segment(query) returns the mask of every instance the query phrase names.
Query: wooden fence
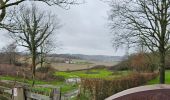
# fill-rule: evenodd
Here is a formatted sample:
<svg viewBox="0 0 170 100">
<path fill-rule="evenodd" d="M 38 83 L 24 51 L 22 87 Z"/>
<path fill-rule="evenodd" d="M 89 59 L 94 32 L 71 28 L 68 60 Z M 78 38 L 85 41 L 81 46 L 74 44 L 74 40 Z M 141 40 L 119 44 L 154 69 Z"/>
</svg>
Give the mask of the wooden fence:
<svg viewBox="0 0 170 100">
<path fill-rule="evenodd" d="M 31 99 L 38 100 L 61 100 L 61 93 L 60 88 L 56 88 L 52 89 L 53 90 L 49 93 L 43 93 L 45 94 L 41 93 L 41 94 L 37 92 L 33 92 L 29 89 L 27 87 L 27 89 L 20 86 L 18 86 L 12 89 L 0 86 L 0 91 L 4 92 L 2 93 L 7 93 L 11 95 L 11 99 L 14 100 L 33 100 Z"/>
</svg>

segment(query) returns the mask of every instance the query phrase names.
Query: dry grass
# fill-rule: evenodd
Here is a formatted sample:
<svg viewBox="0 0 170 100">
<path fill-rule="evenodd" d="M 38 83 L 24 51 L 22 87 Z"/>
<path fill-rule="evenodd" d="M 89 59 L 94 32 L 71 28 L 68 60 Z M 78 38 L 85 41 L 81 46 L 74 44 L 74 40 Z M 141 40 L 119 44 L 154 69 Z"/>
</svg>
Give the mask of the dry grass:
<svg viewBox="0 0 170 100">
<path fill-rule="evenodd" d="M 74 64 L 60 63 L 52 63 L 51 66 L 55 69 L 59 71 L 63 71 L 78 70 L 87 69 L 95 67 L 97 65 L 99 65 L 112 66 L 118 63 L 114 62 L 112 63 L 106 62 L 93 62 L 95 61 L 89 63 L 94 63 L 92 64 Z"/>
<path fill-rule="evenodd" d="M 76 70 L 86 69 L 91 68 L 95 65 L 93 64 L 88 65 L 84 64 L 80 65 L 82 64 L 73 64 L 59 63 L 52 63 L 51 66 L 57 70 L 59 71 L 63 71 Z"/>
</svg>

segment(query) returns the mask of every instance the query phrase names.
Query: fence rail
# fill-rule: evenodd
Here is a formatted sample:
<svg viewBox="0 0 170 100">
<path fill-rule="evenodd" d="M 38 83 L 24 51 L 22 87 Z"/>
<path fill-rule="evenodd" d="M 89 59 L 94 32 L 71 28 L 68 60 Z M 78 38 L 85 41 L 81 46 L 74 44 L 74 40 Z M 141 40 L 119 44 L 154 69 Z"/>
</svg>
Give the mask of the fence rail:
<svg viewBox="0 0 170 100">
<path fill-rule="evenodd" d="M 60 89 L 57 88 L 53 89 L 54 90 L 50 93 L 48 93 L 52 95 L 44 95 L 37 93 L 29 91 L 26 91 L 29 89 L 25 89 L 22 87 L 16 87 L 12 89 L 1 86 L 0 85 L 0 90 L 5 93 L 7 93 L 11 95 L 12 95 L 13 99 L 14 100 L 25 100 L 25 98 L 27 98 L 26 100 L 28 99 L 29 100 L 29 99 L 42 100 L 60 100 L 60 96 L 61 98 L 60 93 L 61 95 L 60 91 L 61 93 Z"/>
<path fill-rule="evenodd" d="M 71 92 L 66 93 L 61 95 L 61 91 L 60 88 L 52 88 L 52 90 L 48 92 L 44 91 L 45 92 L 41 91 L 35 91 L 34 88 L 23 87 L 19 87 L 19 86 L 12 89 L 13 88 L 9 88 L 4 86 L 0 86 L 0 91 L 1 91 L 6 94 L 9 94 L 10 98 L 12 98 L 12 100 L 32 100 L 30 99 L 39 100 L 69 100 L 73 97 L 77 96 L 77 95 L 79 92 L 79 90 L 69 91 Z"/>
<path fill-rule="evenodd" d="M 51 100 L 50 96 L 47 96 L 43 95 L 30 92 L 27 92 L 25 93 L 27 98 L 30 98 L 38 100 Z"/>
</svg>

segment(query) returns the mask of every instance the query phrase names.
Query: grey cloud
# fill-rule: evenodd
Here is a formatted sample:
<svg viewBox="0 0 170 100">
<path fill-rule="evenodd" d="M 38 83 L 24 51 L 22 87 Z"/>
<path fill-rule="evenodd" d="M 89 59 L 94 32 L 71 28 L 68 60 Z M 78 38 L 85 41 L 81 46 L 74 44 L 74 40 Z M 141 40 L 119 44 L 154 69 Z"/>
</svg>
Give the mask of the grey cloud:
<svg viewBox="0 0 170 100">
<path fill-rule="evenodd" d="M 109 8 L 108 4 L 105 3 L 99 0 L 86 0 L 86 3 L 81 5 L 75 5 L 70 8 L 72 9 L 67 10 L 59 9 L 55 7 L 52 8 L 53 11 L 56 11 L 56 14 L 58 14 L 59 18 L 63 24 L 63 26 L 60 30 L 60 34 L 57 36 L 59 37 L 58 39 L 62 42 L 63 46 L 61 51 L 58 52 L 61 53 L 74 53 L 91 54 L 100 55 L 98 54 L 107 55 L 124 55 L 124 50 L 121 50 L 121 49 L 117 52 L 116 53 L 112 47 L 111 40 L 111 39 L 109 31 L 110 31 L 108 27 L 106 27 L 108 22 L 107 17 L 108 17 L 107 12 L 108 12 L 110 8 Z"/>
<path fill-rule="evenodd" d="M 109 32 L 110 31 L 108 27 L 107 26 L 108 22 L 107 17 L 108 17 L 107 13 L 110 9 L 108 5 L 100 0 L 86 0 L 85 4 L 71 6 L 71 9 L 67 10 L 65 10 L 59 7 L 50 7 L 42 3 L 38 4 L 40 9 L 44 10 L 47 9 L 56 14 L 57 14 L 61 24 L 62 24 L 62 28 L 55 32 L 60 33 L 56 35 L 58 40 L 59 41 L 63 44 L 62 47 L 63 49 L 57 51 L 54 53 L 79 53 L 83 54 L 100 55 L 124 55 L 124 49 L 121 50 L 121 49 L 117 51 L 116 53 L 112 47 L 111 40 L 111 36 Z M 4 43 L 0 43 L 1 46 Z"/>
</svg>

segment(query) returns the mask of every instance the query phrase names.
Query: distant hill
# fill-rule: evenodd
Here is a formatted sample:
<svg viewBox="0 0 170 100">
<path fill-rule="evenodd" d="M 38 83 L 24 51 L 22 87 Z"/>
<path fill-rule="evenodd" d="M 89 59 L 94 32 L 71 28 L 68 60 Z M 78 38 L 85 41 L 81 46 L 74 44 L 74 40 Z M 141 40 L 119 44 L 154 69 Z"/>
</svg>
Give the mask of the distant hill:
<svg viewBox="0 0 170 100">
<path fill-rule="evenodd" d="M 50 54 L 47 56 L 52 57 L 62 58 L 75 59 L 82 59 L 78 57 L 70 54 Z"/>
<path fill-rule="evenodd" d="M 51 54 L 48 56 L 53 57 L 58 57 L 63 58 L 76 59 L 87 60 L 92 61 L 107 62 L 121 61 L 127 57 L 121 56 L 113 56 L 99 55 L 90 55 L 76 54 Z"/>
<path fill-rule="evenodd" d="M 60 58 L 64 59 L 62 58 L 66 59 L 64 58 L 69 59 L 75 59 L 86 60 L 91 61 L 106 62 L 118 62 L 123 60 L 127 58 L 126 56 L 114 56 L 100 55 L 91 55 L 77 54 L 48 54 L 48 57 L 53 57 Z M 23 56 L 25 55 L 25 56 L 29 54 L 27 53 L 19 52 L 17 53 Z"/>
<path fill-rule="evenodd" d="M 80 58 L 86 60 L 98 61 L 107 62 L 117 61 L 121 61 L 125 58 L 124 57 L 120 56 L 113 56 L 99 55 L 88 55 L 76 54 L 72 54 L 72 55 Z"/>
</svg>

